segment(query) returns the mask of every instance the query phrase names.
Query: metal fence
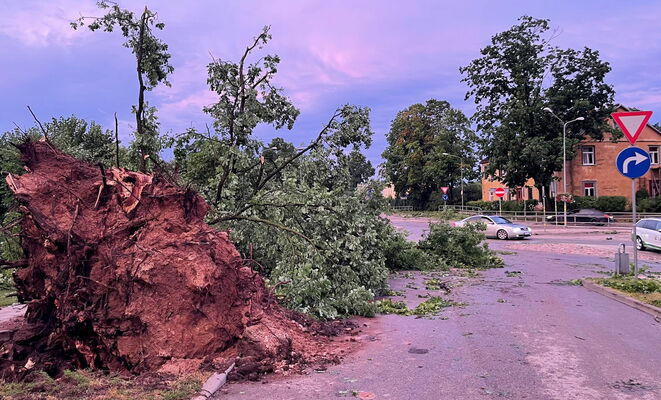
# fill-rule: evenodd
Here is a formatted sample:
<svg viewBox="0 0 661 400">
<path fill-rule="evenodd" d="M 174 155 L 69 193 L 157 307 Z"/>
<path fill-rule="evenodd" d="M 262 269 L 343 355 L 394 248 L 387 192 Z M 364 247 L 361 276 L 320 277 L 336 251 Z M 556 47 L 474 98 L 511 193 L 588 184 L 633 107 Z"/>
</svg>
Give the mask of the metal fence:
<svg viewBox="0 0 661 400">
<path fill-rule="evenodd" d="M 500 215 L 511 220 L 538 223 L 546 223 L 550 225 L 563 225 L 563 212 L 546 212 L 532 211 L 501 212 L 494 211 L 486 213 L 492 215 Z M 613 217 L 612 221 L 608 221 L 603 224 L 606 226 L 624 226 L 633 224 L 633 216 L 631 212 L 608 212 L 607 215 Z M 602 224 L 600 222 L 590 221 L 577 221 L 575 216 L 567 214 L 567 224 L 573 226 Z M 661 214 L 657 213 L 636 213 L 636 220 L 652 217 L 661 218 Z M 554 220 L 548 220 L 547 217 L 555 217 Z"/>
<path fill-rule="evenodd" d="M 442 205 L 437 208 L 437 211 L 444 211 L 449 210 L 462 213 L 474 214 L 478 214 L 483 213 L 482 209 L 478 207 L 469 206 L 453 205 Z"/>
</svg>

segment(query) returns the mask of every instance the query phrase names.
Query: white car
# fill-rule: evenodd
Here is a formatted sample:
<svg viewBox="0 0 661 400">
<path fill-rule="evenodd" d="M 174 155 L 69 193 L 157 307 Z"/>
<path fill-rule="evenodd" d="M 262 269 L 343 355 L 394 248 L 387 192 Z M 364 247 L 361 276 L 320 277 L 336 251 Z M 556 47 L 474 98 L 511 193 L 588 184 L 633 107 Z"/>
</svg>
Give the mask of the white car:
<svg viewBox="0 0 661 400">
<path fill-rule="evenodd" d="M 661 250 L 661 218 L 644 218 L 636 223 L 636 236 L 635 240 L 637 249 L 642 250 L 649 248 Z"/>
<path fill-rule="evenodd" d="M 470 223 L 476 223 L 480 222 L 486 224 L 487 229 L 485 233 L 487 237 L 494 237 L 503 240 L 507 239 L 524 238 L 532 236 L 532 229 L 526 225 L 516 224 L 503 217 L 495 215 L 475 215 L 453 223 L 453 226 L 463 226 Z"/>
</svg>

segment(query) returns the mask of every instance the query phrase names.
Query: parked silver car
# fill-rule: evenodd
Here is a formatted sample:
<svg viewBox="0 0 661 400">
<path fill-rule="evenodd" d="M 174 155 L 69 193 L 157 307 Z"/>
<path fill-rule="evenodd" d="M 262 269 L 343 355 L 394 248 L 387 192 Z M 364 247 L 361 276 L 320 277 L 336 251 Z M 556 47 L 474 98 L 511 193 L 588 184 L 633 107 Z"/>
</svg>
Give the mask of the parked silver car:
<svg viewBox="0 0 661 400">
<path fill-rule="evenodd" d="M 637 249 L 641 250 L 652 249 L 661 250 L 661 218 L 645 218 L 640 220 L 636 224 L 636 236 L 635 240 Z"/>
<path fill-rule="evenodd" d="M 530 227 L 523 225 L 514 223 L 503 217 L 494 215 L 475 215 L 456 222 L 455 221 L 454 226 L 464 226 L 465 224 L 476 223 L 480 222 L 486 224 L 486 237 L 494 237 L 502 240 L 509 239 L 516 239 L 528 237 L 532 235 L 532 230 Z"/>
</svg>

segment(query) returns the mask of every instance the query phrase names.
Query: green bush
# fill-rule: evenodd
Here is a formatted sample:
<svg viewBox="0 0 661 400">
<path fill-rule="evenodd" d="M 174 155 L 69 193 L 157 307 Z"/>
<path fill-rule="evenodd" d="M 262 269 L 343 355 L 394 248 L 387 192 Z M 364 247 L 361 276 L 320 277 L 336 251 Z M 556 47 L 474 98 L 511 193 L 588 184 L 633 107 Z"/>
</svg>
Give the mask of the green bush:
<svg viewBox="0 0 661 400">
<path fill-rule="evenodd" d="M 661 196 L 656 198 L 646 198 L 642 199 L 637 202 L 637 210 L 641 212 L 661 212 Z"/>
<path fill-rule="evenodd" d="M 648 191 L 644 188 L 637 190 L 636 193 L 636 197 L 637 201 L 643 200 L 644 199 L 648 199 L 650 196 Z"/>
<path fill-rule="evenodd" d="M 627 199 L 623 196 L 601 196 L 597 198 L 596 204 L 596 209 L 606 212 L 621 212 L 625 211 L 627 204 Z"/>
<path fill-rule="evenodd" d="M 510 212 L 517 211 L 523 211 L 524 207 L 524 202 L 516 200 L 509 200 L 507 201 L 502 201 L 502 204 L 499 204 L 499 201 L 471 201 L 465 204 L 468 206 L 478 207 L 486 211 L 498 211 L 502 205 L 502 211 L 506 211 Z M 531 200 L 525 200 L 525 206 L 527 211 L 532 211 L 538 205 L 539 201 L 535 199 Z"/>
<path fill-rule="evenodd" d="M 503 261 L 492 252 L 484 241 L 485 237 L 484 233 L 485 227 L 483 224 L 470 224 L 464 227 L 453 227 L 444 221 L 438 223 L 430 224 L 430 230 L 426 237 L 418 243 L 418 248 L 428 253 L 435 256 L 449 267 L 454 268 L 476 268 L 480 269 L 493 268 L 499 268 L 504 266 Z"/>
<path fill-rule="evenodd" d="M 626 210 L 627 206 L 627 199 L 623 196 L 601 196 L 597 197 L 583 196 L 574 196 L 574 202 L 568 204 L 568 208 L 571 210 L 590 208 L 597 209 L 604 212 L 622 212 Z M 562 208 L 562 203 L 559 203 L 559 208 Z"/>
<path fill-rule="evenodd" d="M 574 203 L 568 203 L 568 209 L 573 210 L 589 208 L 597 208 L 597 201 L 595 197 L 584 196 L 574 196 Z M 558 207 L 562 208 L 562 203 L 560 203 Z"/>
<path fill-rule="evenodd" d="M 473 207 L 477 207 L 484 210 L 488 210 L 491 202 L 481 200 L 478 200 L 474 201 L 469 201 L 465 204 L 468 206 Z"/>
</svg>

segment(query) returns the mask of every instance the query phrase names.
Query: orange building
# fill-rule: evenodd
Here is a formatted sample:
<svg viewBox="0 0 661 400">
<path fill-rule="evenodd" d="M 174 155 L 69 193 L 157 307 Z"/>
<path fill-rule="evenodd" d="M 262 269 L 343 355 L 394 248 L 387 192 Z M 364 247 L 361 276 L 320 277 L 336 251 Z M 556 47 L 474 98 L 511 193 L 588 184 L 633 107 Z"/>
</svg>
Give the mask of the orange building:
<svg viewBox="0 0 661 400">
<path fill-rule="evenodd" d="M 610 133 L 605 133 L 603 141 L 598 141 L 587 139 L 579 143 L 576 157 L 567 161 L 567 191 L 575 196 L 623 196 L 631 201 L 631 179 L 622 176 L 618 171 L 615 164 L 618 153 L 631 145 L 625 136 L 612 143 Z M 661 196 L 661 167 L 659 155 L 661 147 L 661 131 L 648 124 L 643 129 L 635 145 L 649 152 L 652 164 L 649 172 L 635 181 L 635 190 L 646 189 L 651 197 Z M 541 199 L 540 193 L 534 186 L 534 180 L 529 180 L 524 188 L 509 188 L 509 192 L 503 200 Z M 482 200 L 491 201 L 499 199 L 492 193 L 497 187 L 505 187 L 503 183 L 493 180 L 484 173 L 487 161 L 482 161 L 481 166 L 482 176 Z M 561 193 L 563 189 L 562 171 L 555 173 L 556 180 L 551 188 L 551 195 Z M 630 111 L 622 106 L 618 106 L 616 111 Z M 614 121 L 610 118 L 609 123 L 614 126 Z"/>
</svg>

